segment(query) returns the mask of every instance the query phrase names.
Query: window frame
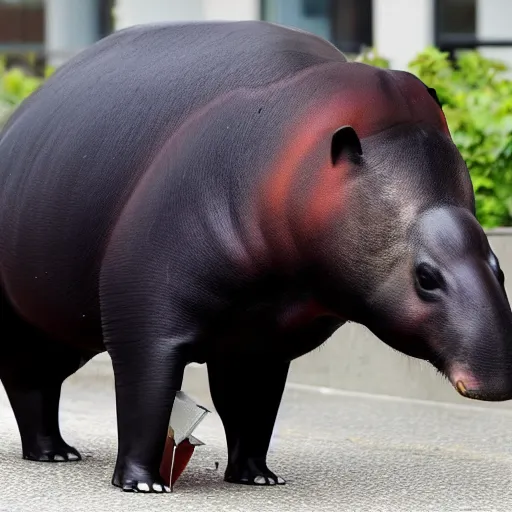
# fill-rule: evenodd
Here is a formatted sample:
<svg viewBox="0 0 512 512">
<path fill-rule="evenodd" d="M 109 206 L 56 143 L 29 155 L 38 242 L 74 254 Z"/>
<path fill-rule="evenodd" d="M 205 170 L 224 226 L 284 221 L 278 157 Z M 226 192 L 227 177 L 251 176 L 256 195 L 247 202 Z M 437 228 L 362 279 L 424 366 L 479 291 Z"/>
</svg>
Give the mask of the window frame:
<svg viewBox="0 0 512 512">
<path fill-rule="evenodd" d="M 434 0 L 434 45 L 442 51 L 448 52 L 452 60 L 455 60 L 455 55 L 458 50 L 474 50 L 480 47 L 512 47 L 512 39 L 498 39 L 487 40 L 478 38 L 476 32 L 472 35 L 452 33 L 448 35 L 442 35 L 441 30 L 441 4 L 443 0 Z M 479 16 L 477 11 L 476 16 Z"/>
</svg>

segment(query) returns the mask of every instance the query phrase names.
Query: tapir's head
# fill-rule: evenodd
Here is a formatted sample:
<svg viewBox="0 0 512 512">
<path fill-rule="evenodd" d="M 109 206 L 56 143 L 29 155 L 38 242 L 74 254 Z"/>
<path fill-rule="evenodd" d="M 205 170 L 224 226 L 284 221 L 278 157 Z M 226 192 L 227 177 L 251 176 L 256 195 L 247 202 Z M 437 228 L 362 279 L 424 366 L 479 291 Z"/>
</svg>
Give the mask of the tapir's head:
<svg viewBox="0 0 512 512">
<path fill-rule="evenodd" d="M 474 214 L 474 196 L 468 171 L 460 154 L 448 135 L 425 125 L 395 127 L 368 140 L 358 139 L 355 131 L 347 130 L 336 143 L 344 148 L 346 162 L 350 161 L 350 183 L 346 197 L 344 218 L 334 238 L 337 247 L 343 246 L 340 267 L 345 289 L 352 291 L 348 303 L 343 306 L 354 320 L 365 325 L 384 342 L 403 353 L 428 361 L 444 374 L 463 396 L 484 400 L 503 400 L 512 398 L 512 314 L 504 287 L 504 276 L 497 258 Z"/>
<path fill-rule="evenodd" d="M 387 343 L 402 352 L 429 361 L 446 376 L 463 396 L 485 400 L 502 400 L 512 398 L 512 315 L 504 287 L 504 276 L 496 256 L 490 247 L 486 237 L 473 215 L 465 208 L 450 206 L 434 206 L 421 213 L 412 225 L 407 239 L 408 249 L 402 259 L 397 260 L 388 267 L 388 274 L 369 296 L 368 303 L 376 318 L 369 327 Z"/>
</svg>

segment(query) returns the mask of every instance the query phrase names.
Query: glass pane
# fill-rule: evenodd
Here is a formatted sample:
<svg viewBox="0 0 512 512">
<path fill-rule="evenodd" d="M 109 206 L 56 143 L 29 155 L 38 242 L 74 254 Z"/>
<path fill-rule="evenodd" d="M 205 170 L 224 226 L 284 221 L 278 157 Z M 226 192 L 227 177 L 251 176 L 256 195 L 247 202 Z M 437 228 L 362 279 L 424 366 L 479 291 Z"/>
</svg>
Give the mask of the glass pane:
<svg viewBox="0 0 512 512">
<path fill-rule="evenodd" d="M 441 36 L 444 34 L 464 34 L 471 35 L 475 34 L 476 28 L 476 0 L 438 0 L 438 30 Z"/>
<path fill-rule="evenodd" d="M 338 0 L 332 2 L 331 10 L 332 37 L 335 44 L 343 51 L 350 53 L 359 53 L 363 47 L 372 45 L 372 0 Z"/>
<path fill-rule="evenodd" d="M 309 17 L 327 17 L 329 14 L 329 0 L 303 0 L 303 10 L 304 16 Z"/>
<path fill-rule="evenodd" d="M 265 20 L 302 29 L 311 32 L 332 42 L 342 50 L 348 53 L 358 53 L 362 47 L 372 45 L 372 0 L 262 0 L 262 12 Z"/>
<path fill-rule="evenodd" d="M 36 7 L 41 8 L 43 5 L 43 1 L 45 0 L 0 0 L 0 6 L 4 5 L 8 6 L 25 7 Z"/>
<path fill-rule="evenodd" d="M 9 44 L 13 44 L 22 47 L 25 45 L 40 44 L 44 42 L 44 8 L 42 0 L 0 0 L 0 45 Z"/>
<path fill-rule="evenodd" d="M 304 30 L 329 40 L 330 38 L 330 14 L 329 10 L 330 0 L 262 0 L 262 7 L 263 17 L 265 20 Z"/>
</svg>

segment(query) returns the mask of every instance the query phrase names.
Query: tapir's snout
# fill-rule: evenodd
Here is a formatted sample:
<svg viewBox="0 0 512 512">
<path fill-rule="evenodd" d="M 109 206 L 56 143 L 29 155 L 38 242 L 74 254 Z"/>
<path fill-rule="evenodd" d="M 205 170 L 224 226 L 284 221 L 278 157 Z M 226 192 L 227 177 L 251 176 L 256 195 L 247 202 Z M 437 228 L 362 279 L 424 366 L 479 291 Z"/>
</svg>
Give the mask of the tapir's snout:
<svg viewBox="0 0 512 512">
<path fill-rule="evenodd" d="M 432 324 L 426 330 L 426 339 L 433 355 L 433 362 L 446 376 L 458 392 L 466 398 L 489 401 L 499 401 L 512 399 L 512 314 L 503 286 L 493 265 L 481 258 L 470 256 L 461 259 L 446 273 L 446 289 L 438 302 L 431 305 L 434 314 Z"/>
<path fill-rule="evenodd" d="M 429 314 L 425 326 L 424 335 L 432 363 L 445 374 L 454 387 L 462 396 L 473 399 L 489 401 L 500 401 L 512 399 L 512 313 L 504 286 L 504 275 L 483 231 L 474 217 L 464 210 L 450 209 L 429 213 L 419 225 L 420 243 L 415 265 L 420 272 L 416 279 L 417 296 Z"/>
<path fill-rule="evenodd" d="M 445 376 L 463 397 L 487 401 L 500 401 L 512 399 L 512 312 L 504 285 L 504 276 L 496 256 L 490 247 L 486 235 L 474 216 L 468 210 L 454 207 L 441 207 L 424 212 L 417 221 L 411 236 L 411 257 L 400 260 L 371 296 L 370 307 L 372 322 L 366 324 L 380 339 L 404 354 L 428 361 Z"/>
<path fill-rule="evenodd" d="M 512 399 L 512 388 L 510 378 L 497 376 L 489 376 L 484 379 L 480 379 L 470 370 L 461 365 L 455 365 L 452 369 L 447 372 L 448 378 L 460 395 L 466 398 L 485 401 L 504 401 Z"/>
</svg>

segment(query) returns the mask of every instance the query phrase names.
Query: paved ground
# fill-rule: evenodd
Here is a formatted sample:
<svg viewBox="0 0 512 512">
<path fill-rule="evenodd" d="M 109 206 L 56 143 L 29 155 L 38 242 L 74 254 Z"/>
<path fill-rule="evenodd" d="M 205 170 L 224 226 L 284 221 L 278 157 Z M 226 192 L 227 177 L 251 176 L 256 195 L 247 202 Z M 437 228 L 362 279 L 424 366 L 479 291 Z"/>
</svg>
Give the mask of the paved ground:
<svg viewBox="0 0 512 512">
<path fill-rule="evenodd" d="M 270 459 L 272 468 L 288 480 L 287 486 L 263 489 L 234 486 L 222 482 L 225 454 L 224 438 L 218 417 L 212 413 L 196 432 L 207 445 L 199 449 L 171 495 L 154 496 L 125 494 L 109 485 L 116 449 L 114 398 L 111 379 L 100 377 L 89 379 L 75 377 L 64 389 L 61 419 L 63 435 L 85 455 L 84 462 L 64 464 L 38 464 L 20 460 L 20 447 L 15 423 L 2 389 L 0 393 L 0 511 L 5 512 L 94 512 L 187 510 L 202 511 L 309 511 L 391 512 L 512 511 L 512 413 L 507 410 L 484 410 L 470 406 L 447 405 L 342 392 L 327 393 L 321 389 L 292 386 L 286 391 Z M 206 406 L 211 406 L 202 370 L 192 369 L 187 374 L 186 390 Z M 215 461 L 220 461 L 219 471 L 215 471 Z"/>
</svg>

